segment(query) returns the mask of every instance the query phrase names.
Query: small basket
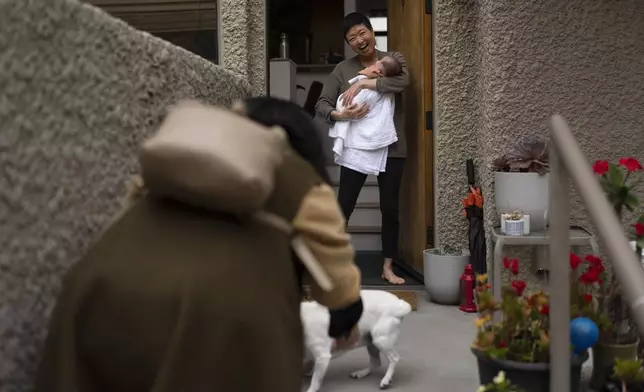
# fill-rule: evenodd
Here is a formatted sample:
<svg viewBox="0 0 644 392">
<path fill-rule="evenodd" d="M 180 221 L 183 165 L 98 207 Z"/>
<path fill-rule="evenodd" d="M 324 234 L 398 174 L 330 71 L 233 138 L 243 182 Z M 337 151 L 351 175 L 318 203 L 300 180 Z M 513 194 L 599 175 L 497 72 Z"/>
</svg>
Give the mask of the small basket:
<svg viewBox="0 0 644 392">
<path fill-rule="evenodd" d="M 522 220 L 512 221 L 514 220 L 505 220 L 505 235 L 510 236 L 520 236 L 524 235 L 524 221 Z"/>
</svg>

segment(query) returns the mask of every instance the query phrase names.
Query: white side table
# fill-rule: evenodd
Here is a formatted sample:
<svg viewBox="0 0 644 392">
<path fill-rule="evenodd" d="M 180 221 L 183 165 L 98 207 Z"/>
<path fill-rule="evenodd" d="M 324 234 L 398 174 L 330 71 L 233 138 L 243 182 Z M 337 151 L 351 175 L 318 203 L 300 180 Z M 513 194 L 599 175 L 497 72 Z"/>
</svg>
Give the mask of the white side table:
<svg viewBox="0 0 644 392">
<path fill-rule="evenodd" d="M 548 246 L 550 243 L 550 237 L 547 229 L 544 231 L 534 232 L 524 236 L 508 236 L 502 233 L 500 227 L 495 227 L 490 230 L 490 237 L 493 248 L 493 259 L 492 272 L 490 282 L 493 288 L 493 292 L 494 296 L 497 300 L 501 299 L 502 280 L 501 275 L 502 267 L 502 254 L 504 246 Z M 584 246 L 591 246 L 593 254 L 599 254 L 599 249 L 595 235 L 580 227 L 571 227 L 569 231 L 569 236 L 570 244 L 574 249 Z M 558 261 L 559 262 L 564 262 L 568 263 L 568 260 Z"/>
</svg>

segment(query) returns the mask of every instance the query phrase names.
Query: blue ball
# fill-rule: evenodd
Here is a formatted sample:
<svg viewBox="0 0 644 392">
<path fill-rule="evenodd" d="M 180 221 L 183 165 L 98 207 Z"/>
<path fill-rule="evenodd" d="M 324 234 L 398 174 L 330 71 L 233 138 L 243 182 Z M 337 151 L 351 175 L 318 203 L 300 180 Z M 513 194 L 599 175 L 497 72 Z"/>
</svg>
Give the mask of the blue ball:
<svg viewBox="0 0 644 392">
<path fill-rule="evenodd" d="M 593 346 L 599 340 L 599 330 L 596 324 L 591 320 L 585 317 L 579 317 L 572 320 L 570 326 L 570 334 L 571 342 L 574 348 L 575 353 L 579 353 L 584 351 Z"/>
</svg>

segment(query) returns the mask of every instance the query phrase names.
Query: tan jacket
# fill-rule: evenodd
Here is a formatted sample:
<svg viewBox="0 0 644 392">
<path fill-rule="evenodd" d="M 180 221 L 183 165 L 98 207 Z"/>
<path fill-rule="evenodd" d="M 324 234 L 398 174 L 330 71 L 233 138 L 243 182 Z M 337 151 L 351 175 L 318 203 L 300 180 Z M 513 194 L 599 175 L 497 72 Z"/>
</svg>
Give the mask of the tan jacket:
<svg viewBox="0 0 644 392">
<path fill-rule="evenodd" d="M 330 276 L 335 286 L 331 292 L 323 292 L 314 281 L 310 281 L 312 298 L 331 309 L 343 308 L 358 300 L 360 288 L 360 272 L 354 262 L 355 253 L 350 241 L 350 237 L 346 230 L 346 222 L 338 204 L 335 192 L 329 185 L 323 183 L 310 165 L 294 154 L 288 157 L 282 169 L 278 171 L 276 178 L 276 191 L 267 204 L 266 209 L 292 221 L 296 233 L 300 234 L 316 258 Z M 288 199 L 283 196 L 284 191 L 289 192 L 291 207 L 283 204 Z M 303 181 L 308 177 L 311 181 Z"/>
</svg>

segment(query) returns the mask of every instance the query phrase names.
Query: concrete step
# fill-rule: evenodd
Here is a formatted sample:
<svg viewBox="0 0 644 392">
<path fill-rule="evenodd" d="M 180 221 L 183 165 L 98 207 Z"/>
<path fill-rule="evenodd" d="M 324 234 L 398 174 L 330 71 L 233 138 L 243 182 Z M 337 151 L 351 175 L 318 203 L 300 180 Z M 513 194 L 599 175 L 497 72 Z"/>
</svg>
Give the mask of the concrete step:
<svg viewBox="0 0 644 392">
<path fill-rule="evenodd" d="M 381 226 L 382 221 L 380 209 L 378 204 L 374 203 L 361 203 L 356 206 L 349 220 L 349 227 L 376 227 L 379 229 Z"/>
<path fill-rule="evenodd" d="M 370 232 L 355 232 L 355 228 L 353 228 L 353 233 L 351 227 L 349 227 L 349 231 L 351 235 L 351 242 L 353 246 L 356 251 L 379 251 L 382 249 L 381 245 L 381 241 L 380 228 L 378 227 L 374 229 L 378 231 Z"/>
<path fill-rule="evenodd" d="M 365 204 L 363 203 L 372 204 L 379 204 L 379 188 L 374 185 L 365 185 L 362 189 L 359 196 L 358 200 L 358 204 Z M 338 186 L 333 187 L 337 194 L 338 190 Z"/>
<path fill-rule="evenodd" d="M 328 165 L 327 168 L 333 185 L 337 186 L 339 184 L 340 174 L 340 166 L 336 165 Z M 366 180 L 365 184 L 368 185 L 373 185 L 377 186 L 377 177 L 372 175 L 369 175 Z"/>
<path fill-rule="evenodd" d="M 382 249 L 381 242 L 381 229 L 380 225 L 348 225 L 348 231 L 351 236 L 351 242 L 356 251 L 379 251 Z"/>
<path fill-rule="evenodd" d="M 360 193 L 356 207 L 349 221 L 348 231 L 351 235 L 351 241 L 356 251 L 381 251 L 381 214 L 379 208 L 379 190 L 377 184 L 377 177 L 369 175 Z M 340 167 L 337 165 L 329 165 L 328 170 L 336 192 L 338 191 L 338 187 L 340 175 Z"/>
</svg>

